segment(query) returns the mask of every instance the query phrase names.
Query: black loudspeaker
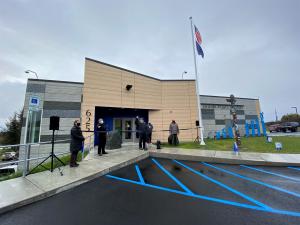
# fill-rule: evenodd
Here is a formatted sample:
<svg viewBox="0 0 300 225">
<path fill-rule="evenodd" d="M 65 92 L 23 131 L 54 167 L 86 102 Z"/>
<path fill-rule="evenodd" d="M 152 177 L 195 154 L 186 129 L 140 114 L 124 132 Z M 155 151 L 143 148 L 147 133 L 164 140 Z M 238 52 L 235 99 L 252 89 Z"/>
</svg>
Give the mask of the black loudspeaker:
<svg viewBox="0 0 300 225">
<path fill-rule="evenodd" d="M 60 117 L 56 116 L 52 116 L 51 115 L 50 120 L 49 130 L 59 130 L 59 125 Z"/>
<path fill-rule="evenodd" d="M 196 120 L 195 124 L 196 124 L 197 127 L 200 126 L 199 121 L 200 120 Z"/>
</svg>

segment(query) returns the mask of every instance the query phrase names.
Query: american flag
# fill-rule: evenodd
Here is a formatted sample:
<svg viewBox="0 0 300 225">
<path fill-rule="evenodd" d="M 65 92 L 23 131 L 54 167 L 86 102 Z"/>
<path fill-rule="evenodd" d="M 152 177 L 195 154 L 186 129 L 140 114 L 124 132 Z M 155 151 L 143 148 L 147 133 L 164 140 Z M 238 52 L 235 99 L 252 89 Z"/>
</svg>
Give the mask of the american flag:
<svg viewBox="0 0 300 225">
<path fill-rule="evenodd" d="M 202 38 L 199 31 L 196 26 L 194 26 L 195 30 L 195 37 L 196 47 L 198 55 L 199 55 L 203 56 L 201 57 L 204 58 L 204 53 L 201 47 L 202 42 Z"/>
</svg>

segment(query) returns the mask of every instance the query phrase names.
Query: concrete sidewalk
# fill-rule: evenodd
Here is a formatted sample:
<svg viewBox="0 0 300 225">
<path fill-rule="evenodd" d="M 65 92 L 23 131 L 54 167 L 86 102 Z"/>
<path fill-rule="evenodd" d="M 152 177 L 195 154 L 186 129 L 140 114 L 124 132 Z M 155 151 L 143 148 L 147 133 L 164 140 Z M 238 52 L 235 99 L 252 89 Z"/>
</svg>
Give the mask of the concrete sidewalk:
<svg viewBox="0 0 300 225">
<path fill-rule="evenodd" d="M 164 148 L 160 150 L 150 150 L 150 156 L 157 157 L 172 159 L 199 161 L 213 162 L 217 163 L 240 164 L 254 165 L 273 166 L 300 166 L 300 154 L 287 154 L 265 153 L 251 153 L 241 152 L 237 155 L 231 151 L 222 151 L 208 150 L 192 149 L 170 148 Z"/>
<path fill-rule="evenodd" d="M 47 171 L 29 175 L 24 178 L 22 177 L 0 182 L 0 214 L 2 213 L 39 200 L 53 195 L 81 184 L 128 165 L 148 157 L 149 153 L 144 151 L 136 150 L 126 150 L 123 149 L 119 150 L 113 150 L 109 151 L 109 154 L 101 156 L 95 155 L 91 153 L 81 162 L 79 167 L 75 168 L 71 168 L 68 166 L 63 167 L 63 177 L 56 168 L 53 173 Z"/>
<path fill-rule="evenodd" d="M 91 152 L 80 164 L 79 168 L 71 168 L 68 166 L 63 167 L 63 175 L 62 177 L 57 169 L 52 173 L 48 171 L 32 174 L 27 176 L 0 182 L 0 213 L 2 213 L 56 194 L 69 189 L 113 171 L 146 158 L 150 156 L 155 157 L 184 160 L 201 161 L 220 163 L 256 165 L 285 166 L 300 166 L 300 154 L 281 154 L 259 153 L 242 153 L 236 155 L 228 151 L 219 151 L 194 149 L 194 150 L 175 148 L 165 148 L 157 151 L 153 145 L 149 151 L 143 151 L 137 150 L 137 145 L 125 145 L 122 149 L 116 150 L 110 150 L 108 154 L 100 157 Z"/>
</svg>

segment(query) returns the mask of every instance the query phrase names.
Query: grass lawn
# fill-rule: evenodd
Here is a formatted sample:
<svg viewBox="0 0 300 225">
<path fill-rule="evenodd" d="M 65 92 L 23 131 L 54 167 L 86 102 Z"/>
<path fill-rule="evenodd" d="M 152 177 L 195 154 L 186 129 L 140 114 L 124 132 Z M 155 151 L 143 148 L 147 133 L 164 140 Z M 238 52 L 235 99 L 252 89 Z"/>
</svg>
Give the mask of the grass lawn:
<svg viewBox="0 0 300 225">
<path fill-rule="evenodd" d="M 276 153 L 295 153 L 300 154 L 300 137 L 285 136 L 283 137 L 272 137 L 273 141 L 272 143 L 267 143 L 265 137 L 256 137 L 242 138 L 242 144 L 240 148 L 240 152 L 253 152 Z M 215 140 L 209 139 L 205 140 L 206 145 L 202 146 L 197 143 L 191 142 L 184 142 L 179 144 L 179 146 L 171 146 L 167 144 L 164 144 L 163 147 L 176 147 L 188 149 L 198 149 L 213 150 L 228 151 L 232 151 L 233 143 L 234 139 Z M 283 149 L 280 151 L 275 150 L 275 142 L 282 142 Z"/>
</svg>

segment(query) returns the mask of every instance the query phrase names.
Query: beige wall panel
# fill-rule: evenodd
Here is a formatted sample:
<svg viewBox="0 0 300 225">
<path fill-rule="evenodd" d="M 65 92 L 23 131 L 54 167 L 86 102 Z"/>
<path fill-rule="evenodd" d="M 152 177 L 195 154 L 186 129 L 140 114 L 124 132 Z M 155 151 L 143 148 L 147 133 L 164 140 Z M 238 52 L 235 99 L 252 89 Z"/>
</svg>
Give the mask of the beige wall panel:
<svg viewBox="0 0 300 225">
<path fill-rule="evenodd" d="M 153 86 L 160 87 L 161 85 L 161 81 L 157 80 L 153 78 L 145 77 L 138 74 L 135 74 L 135 82 L 138 83 L 144 83 L 150 85 L 148 86 Z"/>
<path fill-rule="evenodd" d="M 98 80 L 96 79 L 91 79 L 91 83 L 87 84 L 85 88 L 88 87 L 90 87 L 87 89 L 99 89 L 110 90 L 114 90 L 121 91 L 122 86 L 121 85 L 121 79 L 103 79 L 99 78 Z"/>
<path fill-rule="evenodd" d="M 82 107 L 82 124 L 85 125 L 86 115 L 86 109 L 91 111 L 90 125 L 94 124 L 94 112 L 95 106 L 132 108 L 151 109 L 158 109 L 154 111 L 149 110 L 149 121 L 154 125 L 154 130 L 159 131 L 153 133 L 153 140 L 158 139 L 166 141 L 169 135 L 168 131 L 164 132 L 163 129 L 168 130 L 172 118 L 179 122 L 179 128 L 194 128 L 194 124 L 197 117 L 197 106 L 194 81 L 162 81 L 131 72 L 88 60 L 86 60 L 85 67 L 85 79 L 83 93 L 84 97 Z M 191 140 L 196 137 L 196 130 L 187 130 L 180 133 L 180 140 Z M 132 90 L 128 91 L 125 88 L 127 84 L 133 84 Z"/>
<path fill-rule="evenodd" d="M 120 69 L 116 68 L 106 65 L 96 62 L 91 61 L 89 60 L 85 60 L 85 69 L 88 70 L 99 71 L 111 72 L 113 73 L 122 71 Z"/>
</svg>

